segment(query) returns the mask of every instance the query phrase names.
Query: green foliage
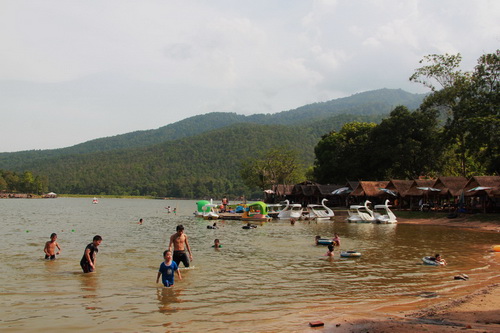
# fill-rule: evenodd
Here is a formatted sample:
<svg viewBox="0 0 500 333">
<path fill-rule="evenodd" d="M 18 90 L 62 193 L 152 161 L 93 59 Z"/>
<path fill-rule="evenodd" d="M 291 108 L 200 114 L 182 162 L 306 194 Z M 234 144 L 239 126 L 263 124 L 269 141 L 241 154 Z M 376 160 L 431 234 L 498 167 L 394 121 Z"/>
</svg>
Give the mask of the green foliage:
<svg viewBox="0 0 500 333">
<path fill-rule="evenodd" d="M 242 166 L 240 172 L 241 177 L 244 183 L 250 188 L 258 188 L 262 190 L 266 189 L 278 184 L 293 184 L 305 180 L 304 175 L 304 171 L 301 165 L 298 152 L 284 147 L 279 147 L 271 149 L 257 157 L 251 157 L 242 162 Z"/>
<path fill-rule="evenodd" d="M 21 176 L 14 172 L 0 169 L 0 191 L 3 191 L 13 193 L 17 192 L 24 193 L 42 194 L 47 190 L 47 186 L 48 182 L 46 177 L 34 176 L 32 172 L 26 170 Z"/>
</svg>

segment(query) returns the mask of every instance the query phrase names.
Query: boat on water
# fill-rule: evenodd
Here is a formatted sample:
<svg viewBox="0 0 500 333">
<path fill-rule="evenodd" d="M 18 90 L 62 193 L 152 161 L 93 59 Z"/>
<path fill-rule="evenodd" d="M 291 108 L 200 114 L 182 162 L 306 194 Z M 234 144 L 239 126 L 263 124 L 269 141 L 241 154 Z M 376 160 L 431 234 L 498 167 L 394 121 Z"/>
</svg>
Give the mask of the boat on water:
<svg viewBox="0 0 500 333">
<path fill-rule="evenodd" d="M 375 205 L 374 208 L 374 216 L 376 219 L 376 223 L 388 224 L 397 223 L 397 219 L 395 215 L 390 209 L 389 200 L 386 200 L 384 204 L 380 205 Z"/>
<path fill-rule="evenodd" d="M 201 200 L 197 202 L 196 201 L 197 209 L 194 213 L 195 216 L 198 217 L 203 217 L 204 210 L 202 209 L 206 206 L 205 205 L 212 203 L 210 201 L 206 200 Z"/>
<path fill-rule="evenodd" d="M 286 207 L 286 205 L 281 203 L 277 203 L 279 204 L 267 204 L 268 212 L 268 216 L 275 219 L 278 218 L 279 213 Z"/>
<path fill-rule="evenodd" d="M 264 202 L 260 201 L 246 205 L 248 206 L 245 209 L 241 218 L 242 221 L 270 221 L 271 219 L 272 218 L 268 216 L 268 210 L 267 206 Z"/>
<path fill-rule="evenodd" d="M 334 214 L 333 210 L 326 206 L 324 202 L 329 201 L 326 199 L 321 200 L 321 205 L 313 204 L 309 204 L 306 209 L 307 209 L 306 213 L 302 216 L 302 218 L 310 220 L 324 220 L 333 219 L 334 215 Z"/>
<path fill-rule="evenodd" d="M 297 220 L 301 218 L 303 210 L 301 204 L 290 204 L 288 200 L 285 200 L 286 205 L 284 209 L 278 214 L 278 218 L 281 219 L 292 219 L 292 218 Z"/>
<path fill-rule="evenodd" d="M 92 204 L 98 204 L 98 200 L 95 196 L 92 201 Z"/>
<path fill-rule="evenodd" d="M 359 223 L 374 223 L 378 220 L 374 217 L 373 211 L 368 206 L 371 202 L 367 200 L 368 201 L 365 201 L 364 205 L 353 205 L 349 207 L 348 213 L 349 215 L 347 219 L 348 222 Z"/>
</svg>

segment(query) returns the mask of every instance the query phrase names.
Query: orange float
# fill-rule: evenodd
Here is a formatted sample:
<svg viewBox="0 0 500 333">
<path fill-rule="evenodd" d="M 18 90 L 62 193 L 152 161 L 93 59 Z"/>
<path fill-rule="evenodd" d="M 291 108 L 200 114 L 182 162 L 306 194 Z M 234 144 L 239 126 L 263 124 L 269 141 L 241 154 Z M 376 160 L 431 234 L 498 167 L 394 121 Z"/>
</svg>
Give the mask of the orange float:
<svg viewBox="0 0 500 333">
<path fill-rule="evenodd" d="M 492 250 L 495 252 L 500 252 L 500 245 L 497 245 L 493 246 Z"/>
</svg>

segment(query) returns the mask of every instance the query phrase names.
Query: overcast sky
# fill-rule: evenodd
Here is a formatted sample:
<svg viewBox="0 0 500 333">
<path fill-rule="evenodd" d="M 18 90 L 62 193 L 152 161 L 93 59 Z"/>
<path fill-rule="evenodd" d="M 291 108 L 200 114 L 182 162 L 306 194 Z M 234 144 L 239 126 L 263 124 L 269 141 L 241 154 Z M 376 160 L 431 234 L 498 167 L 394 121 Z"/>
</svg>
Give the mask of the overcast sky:
<svg viewBox="0 0 500 333">
<path fill-rule="evenodd" d="M 472 70 L 481 54 L 493 52 L 500 47 L 500 0 L 424 0 L 327 0 L 319 1 L 297 0 L 212 0 L 208 1 L 132 0 L 42 0 L 1 0 L 0 8 L 0 152 L 66 147 L 92 139 L 140 130 L 157 128 L 196 115 L 215 111 L 234 112 L 241 114 L 272 113 L 292 109 L 309 103 L 325 101 L 379 88 L 400 88 L 413 93 L 427 92 L 421 85 L 407 81 L 425 54 L 459 53 L 463 54 L 463 69 Z"/>
</svg>

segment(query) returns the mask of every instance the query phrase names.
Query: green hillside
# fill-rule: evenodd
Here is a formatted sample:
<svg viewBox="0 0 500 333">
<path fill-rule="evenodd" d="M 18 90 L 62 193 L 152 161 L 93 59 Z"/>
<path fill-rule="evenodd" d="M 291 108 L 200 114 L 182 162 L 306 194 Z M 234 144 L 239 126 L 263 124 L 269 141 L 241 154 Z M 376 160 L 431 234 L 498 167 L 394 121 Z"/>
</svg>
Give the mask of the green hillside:
<svg viewBox="0 0 500 333">
<path fill-rule="evenodd" d="M 378 123 L 397 103 L 416 107 L 424 95 L 413 95 L 400 90 L 382 89 L 328 102 L 311 104 L 294 110 L 274 114 L 245 116 L 232 113 L 216 112 L 192 117 L 155 130 L 139 131 L 106 138 L 101 138 L 63 149 L 0 153 L 0 169 L 21 172 L 25 170 L 48 177 L 50 190 L 60 193 L 154 195 L 184 197 L 201 197 L 244 194 L 247 190 L 239 178 L 239 167 L 242 160 L 249 157 L 255 157 L 271 148 L 280 147 L 298 150 L 305 167 L 312 165 L 314 159 L 313 148 L 323 134 L 340 129 L 344 123 L 354 121 L 368 121 Z"/>
</svg>

